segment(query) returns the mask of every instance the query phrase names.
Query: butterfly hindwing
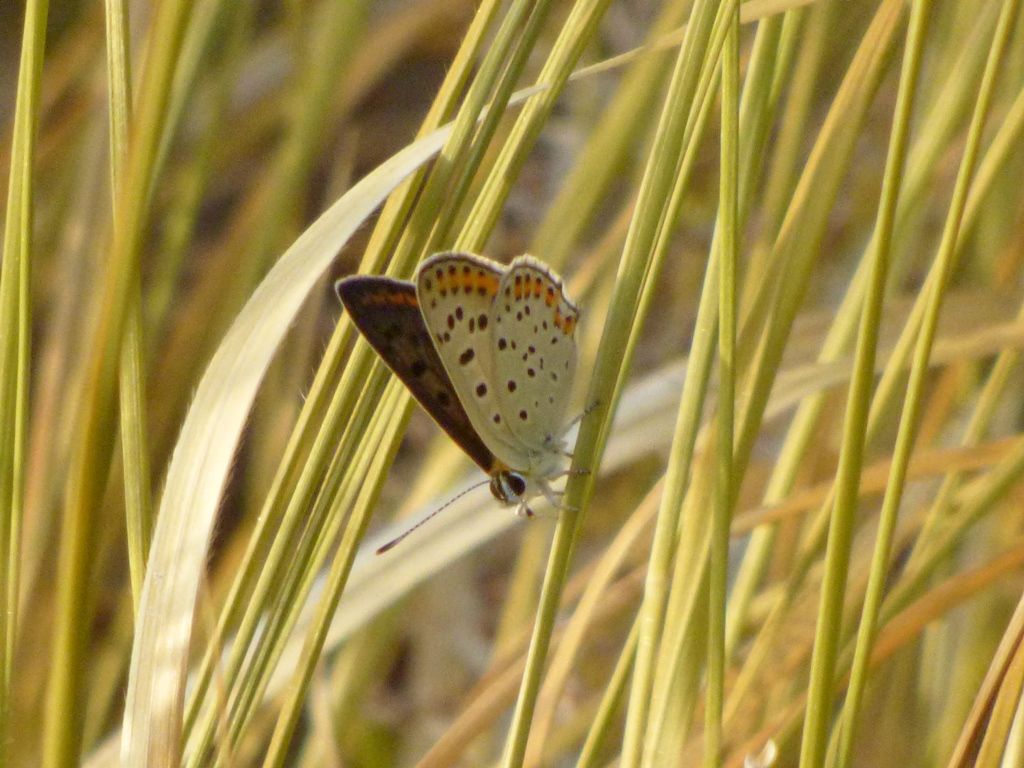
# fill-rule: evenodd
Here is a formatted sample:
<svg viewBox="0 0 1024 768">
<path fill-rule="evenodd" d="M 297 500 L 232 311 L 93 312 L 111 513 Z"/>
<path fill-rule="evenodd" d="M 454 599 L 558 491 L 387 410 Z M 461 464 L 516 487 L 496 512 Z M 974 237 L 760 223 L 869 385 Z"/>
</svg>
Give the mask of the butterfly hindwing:
<svg viewBox="0 0 1024 768">
<path fill-rule="evenodd" d="M 431 338 L 420 309 L 415 287 L 412 283 L 385 277 L 356 276 L 342 279 L 335 285 L 338 295 L 359 331 L 427 412 L 464 451 L 486 472 L 490 472 L 495 464 L 495 457 L 473 427 Z"/>
<path fill-rule="evenodd" d="M 565 294 L 561 282 L 545 265 L 529 256 L 521 256 L 514 260 L 502 279 L 494 306 L 494 353 L 496 386 L 501 387 L 501 404 L 504 416 L 518 440 L 533 451 L 540 453 L 550 449 L 560 439 L 576 370 L 577 348 L 574 336 L 579 310 Z"/>
</svg>

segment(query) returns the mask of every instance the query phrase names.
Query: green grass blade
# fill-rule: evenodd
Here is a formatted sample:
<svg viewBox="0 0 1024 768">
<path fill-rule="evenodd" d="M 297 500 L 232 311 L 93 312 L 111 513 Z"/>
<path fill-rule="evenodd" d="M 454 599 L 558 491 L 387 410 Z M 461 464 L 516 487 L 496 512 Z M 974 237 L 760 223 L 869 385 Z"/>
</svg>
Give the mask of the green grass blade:
<svg viewBox="0 0 1024 768">
<path fill-rule="evenodd" d="M 10 758 L 12 676 L 14 672 L 15 643 L 18 629 L 22 518 L 24 514 L 25 468 L 29 374 L 31 365 L 29 336 L 31 315 L 29 277 L 34 255 L 33 238 L 35 189 L 34 172 L 41 75 L 48 9 L 46 0 L 26 2 L 19 66 L 4 227 L 2 262 L 0 266 L 0 435 L 0 567 L 3 571 L 0 599 L 3 615 L 0 625 L 0 641 L 4 642 L 0 673 L 0 763 L 7 764 Z"/>
<path fill-rule="evenodd" d="M 725 626 L 730 527 L 734 501 L 738 494 L 738 479 L 732 472 L 735 398 L 736 276 L 740 242 L 738 206 L 739 184 L 739 11 L 733 6 L 722 59 L 722 119 L 719 214 L 722 234 L 721 271 L 719 281 L 719 389 L 716 442 L 717 464 L 710 558 L 706 726 L 705 731 L 704 764 L 710 768 L 720 763 L 722 744 L 722 715 L 725 681 Z"/>
<path fill-rule="evenodd" d="M 857 504 L 857 489 L 862 466 L 870 394 L 884 291 L 887 280 L 901 179 L 903 175 L 911 120 L 931 4 L 926 0 L 920 0 L 912 8 L 905 47 L 899 88 L 877 222 L 873 238 L 875 245 L 868 290 L 862 316 L 844 429 L 844 440 L 836 484 L 838 492 L 831 523 L 831 528 L 851 527 Z M 855 660 L 854 671 L 845 705 L 837 764 L 844 767 L 850 761 L 857 714 L 863 692 L 866 656 L 862 656 L 859 665 Z M 835 612 L 841 612 L 843 588 L 837 587 L 830 591 L 829 555 L 826 553 L 826 582 L 823 588 L 823 612 L 819 632 L 831 631 L 824 626 L 824 607 L 830 595 L 840 596 Z M 868 613 L 872 591 L 870 587 L 860 630 L 865 639 L 876 617 Z M 859 656 L 870 648 L 870 641 L 866 641 L 864 651 L 858 651 Z M 883 543 L 884 526 L 880 531 L 879 546 Z M 837 624 L 841 624 L 841 617 L 831 614 Z"/>
</svg>

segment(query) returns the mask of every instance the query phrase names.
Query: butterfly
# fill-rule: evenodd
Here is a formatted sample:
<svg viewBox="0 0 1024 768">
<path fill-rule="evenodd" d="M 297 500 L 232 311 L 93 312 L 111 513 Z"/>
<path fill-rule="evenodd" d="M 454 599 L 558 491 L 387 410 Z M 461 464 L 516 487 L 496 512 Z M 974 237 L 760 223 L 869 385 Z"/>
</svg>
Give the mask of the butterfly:
<svg viewBox="0 0 1024 768">
<path fill-rule="evenodd" d="M 422 261 L 412 282 L 377 276 L 352 276 L 336 282 L 336 292 L 358 330 L 427 412 L 455 442 L 488 476 L 492 495 L 506 505 L 516 506 L 518 514 L 533 515 L 526 502 L 541 494 L 558 507 L 557 493 L 549 485 L 567 455 L 564 436 L 570 425 L 564 421 L 577 366 L 576 329 L 580 311 L 565 292 L 561 279 L 539 260 L 527 255 L 518 256 L 508 267 L 484 257 L 464 252 L 441 252 Z"/>
</svg>

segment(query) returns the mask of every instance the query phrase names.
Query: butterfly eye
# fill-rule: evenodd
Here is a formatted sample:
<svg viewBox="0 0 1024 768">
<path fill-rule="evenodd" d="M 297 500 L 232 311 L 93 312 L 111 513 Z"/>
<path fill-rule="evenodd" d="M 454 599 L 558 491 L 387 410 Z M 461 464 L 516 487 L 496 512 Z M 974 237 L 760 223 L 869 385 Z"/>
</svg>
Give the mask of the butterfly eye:
<svg viewBox="0 0 1024 768">
<path fill-rule="evenodd" d="M 511 504 L 520 502 L 525 494 L 527 487 L 527 481 L 523 475 L 515 471 L 505 470 L 493 476 L 490 483 L 490 489 L 494 497 L 500 501 Z"/>
</svg>

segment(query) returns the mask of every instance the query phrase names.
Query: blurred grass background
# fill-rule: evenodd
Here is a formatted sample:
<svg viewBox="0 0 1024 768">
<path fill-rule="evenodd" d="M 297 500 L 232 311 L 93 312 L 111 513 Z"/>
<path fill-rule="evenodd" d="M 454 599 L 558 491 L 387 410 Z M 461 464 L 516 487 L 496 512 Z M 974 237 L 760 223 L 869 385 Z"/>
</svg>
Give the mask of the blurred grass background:
<svg viewBox="0 0 1024 768">
<path fill-rule="evenodd" d="M 1024 251 L 1024 46 L 1018 0 L 505 0 L 336 0 L 242 3 L 202 0 L 95 4 L 30 1 L 0 5 L 0 168 L 4 234 L 0 294 L 0 539 L 4 658 L 0 705 L 2 765 L 743 765 L 826 765 L 1024 765 L 1024 610 L 1021 255 Z M 481 493 L 467 497 L 383 558 L 373 548 L 479 476 L 355 337 L 330 288 L 334 278 L 357 271 L 410 276 L 423 256 L 445 247 L 473 250 L 503 261 L 529 251 L 558 269 L 583 311 L 576 407 L 599 404 L 582 424 L 567 502 L 578 510 L 523 523 Z"/>
</svg>

